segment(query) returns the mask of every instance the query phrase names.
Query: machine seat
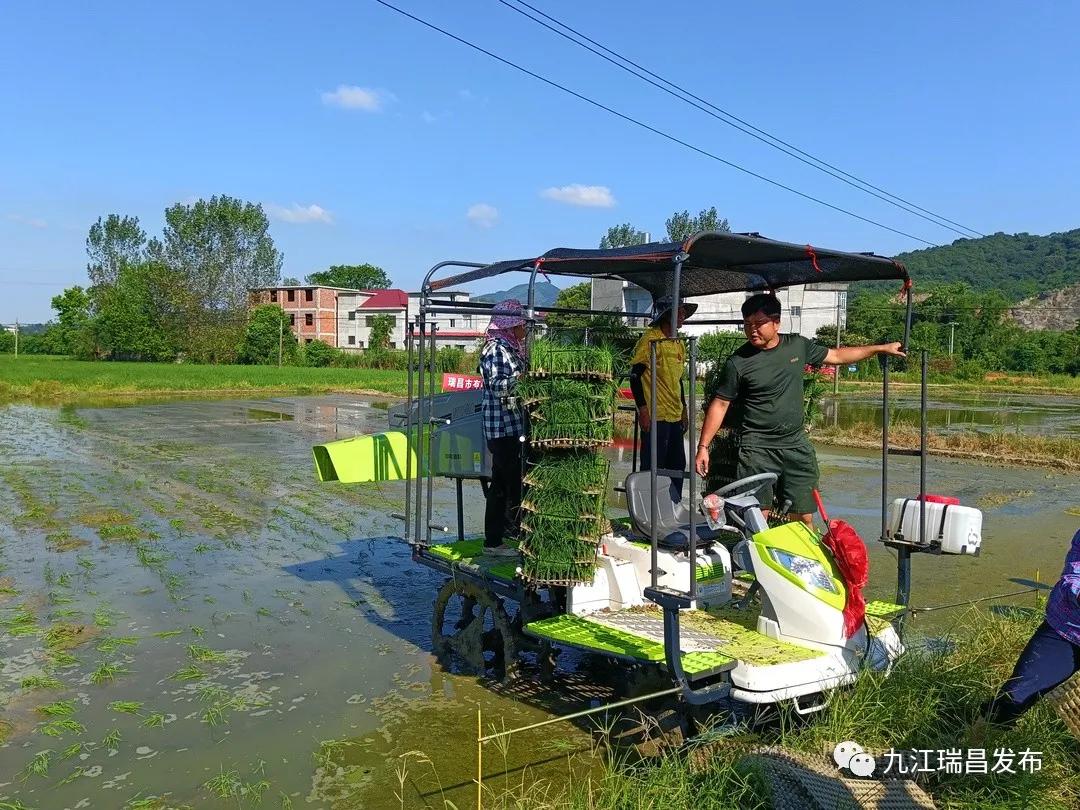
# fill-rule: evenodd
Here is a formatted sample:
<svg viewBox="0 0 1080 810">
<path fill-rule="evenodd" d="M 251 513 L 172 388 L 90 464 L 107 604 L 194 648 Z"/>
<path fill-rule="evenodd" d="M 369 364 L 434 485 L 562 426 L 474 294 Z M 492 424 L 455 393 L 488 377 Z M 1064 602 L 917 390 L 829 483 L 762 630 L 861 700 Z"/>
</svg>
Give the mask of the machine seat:
<svg viewBox="0 0 1080 810">
<path fill-rule="evenodd" d="M 690 527 L 690 512 L 681 497 L 679 484 L 684 477 L 682 471 L 657 470 L 658 517 L 657 524 L 659 546 L 675 550 L 685 550 L 689 547 Z M 647 538 L 651 537 L 651 472 L 646 470 L 632 473 L 624 480 L 628 510 L 634 531 L 641 536 Z M 715 541 L 720 537 L 720 532 L 710 529 L 704 516 L 699 516 L 695 523 L 695 531 L 700 546 Z"/>
</svg>

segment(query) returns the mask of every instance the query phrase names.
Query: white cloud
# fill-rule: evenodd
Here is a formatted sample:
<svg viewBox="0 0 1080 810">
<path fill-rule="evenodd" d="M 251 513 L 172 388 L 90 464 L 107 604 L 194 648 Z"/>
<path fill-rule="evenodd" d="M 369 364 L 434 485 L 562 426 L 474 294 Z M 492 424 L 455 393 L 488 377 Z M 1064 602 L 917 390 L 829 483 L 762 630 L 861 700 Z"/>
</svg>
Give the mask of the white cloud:
<svg viewBox="0 0 1080 810">
<path fill-rule="evenodd" d="M 469 221 L 475 225 L 482 228 L 491 228 L 497 223 L 499 216 L 499 212 L 495 207 L 485 203 L 478 203 L 469 207 L 466 215 Z"/>
<path fill-rule="evenodd" d="M 426 110 L 421 113 L 421 119 L 424 123 L 429 124 L 433 124 L 438 120 L 438 116 L 437 116 Z"/>
<path fill-rule="evenodd" d="M 588 186 L 580 184 L 572 184 L 567 186 L 547 188 L 540 193 L 542 197 L 565 204 L 583 207 L 611 208 L 615 206 L 616 201 L 608 187 L 604 186 Z"/>
<path fill-rule="evenodd" d="M 31 227 L 35 228 L 42 229 L 47 227 L 47 222 L 40 218 L 32 217 L 28 217 L 18 214 L 10 214 L 6 217 L 11 221 Z"/>
<path fill-rule="evenodd" d="M 321 94 L 322 101 L 325 105 L 338 107 L 346 109 L 356 109 L 371 112 L 380 112 L 386 102 L 394 99 L 393 94 L 381 90 L 343 84 L 338 86 L 333 92 L 325 92 Z"/>
<path fill-rule="evenodd" d="M 319 222 L 329 224 L 333 223 L 333 216 L 329 211 L 316 204 L 304 206 L 294 203 L 291 207 L 287 207 L 274 204 L 267 204 L 266 209 L 268 214 L 272 219 L 283 222 L 295 224 L 305 224 Z"/>
</svg>

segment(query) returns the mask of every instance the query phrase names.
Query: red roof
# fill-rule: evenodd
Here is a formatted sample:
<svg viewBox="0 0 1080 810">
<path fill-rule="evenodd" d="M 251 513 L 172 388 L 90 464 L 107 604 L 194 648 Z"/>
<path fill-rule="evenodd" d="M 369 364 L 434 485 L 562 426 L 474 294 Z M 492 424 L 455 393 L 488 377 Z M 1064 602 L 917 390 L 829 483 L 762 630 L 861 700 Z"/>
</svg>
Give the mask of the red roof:
<svg viewBox="0 0 1080 810">
<path fill-rule="evenodd" d="M 459 331 L 438 329 L 436 333 L 436 338 L 479 338 L 485 336 L 486 332 L 476 331 Z"/>
<path fill-rule="evenodd" d="M 404 291 L 397 289 L 387 289 L 383 290 L 374 291 L 370 298 L 360 305 L 360 308 L 387 309 L 407 308 L 408 302 L 408 296 Z"/>
</svg>

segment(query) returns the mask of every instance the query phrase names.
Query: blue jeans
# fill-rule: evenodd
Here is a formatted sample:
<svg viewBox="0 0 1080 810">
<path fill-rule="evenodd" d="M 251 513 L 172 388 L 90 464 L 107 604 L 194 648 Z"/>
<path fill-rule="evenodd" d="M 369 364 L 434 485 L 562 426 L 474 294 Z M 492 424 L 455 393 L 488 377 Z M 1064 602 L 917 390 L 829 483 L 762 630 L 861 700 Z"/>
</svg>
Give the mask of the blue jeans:
<svg viewBox="0 0 1080 810">
<path fill-rule="evenodd" d="M 998 694 L 983 710 L 992 721 L 999 723 L 1011 723 L 1031 707 L 1038 698 L 1067 680 L 1080 669 L 1080 646 L 1070 643 L 1044 620 L 1027 644 L 1020 656 L 1009 679 L 1004 684 Z"/>
</svg>

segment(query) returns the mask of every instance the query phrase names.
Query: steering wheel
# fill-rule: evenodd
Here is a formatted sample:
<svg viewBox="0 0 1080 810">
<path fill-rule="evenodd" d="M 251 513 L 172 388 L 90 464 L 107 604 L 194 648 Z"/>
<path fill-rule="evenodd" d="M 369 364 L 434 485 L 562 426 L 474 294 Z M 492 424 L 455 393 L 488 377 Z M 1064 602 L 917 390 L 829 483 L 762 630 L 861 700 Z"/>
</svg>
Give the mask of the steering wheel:
<svg viewBox="0 0 1080 810">
<path fill-rule="evenodd" d="M 716 490 L 714 494 L 721 497 L 748 495 L 755 494 L 767 485 L 775 483 L 779 477 L 777 473 L 766 472 L 749 476 L 732 482 Z"/>
</svg>

